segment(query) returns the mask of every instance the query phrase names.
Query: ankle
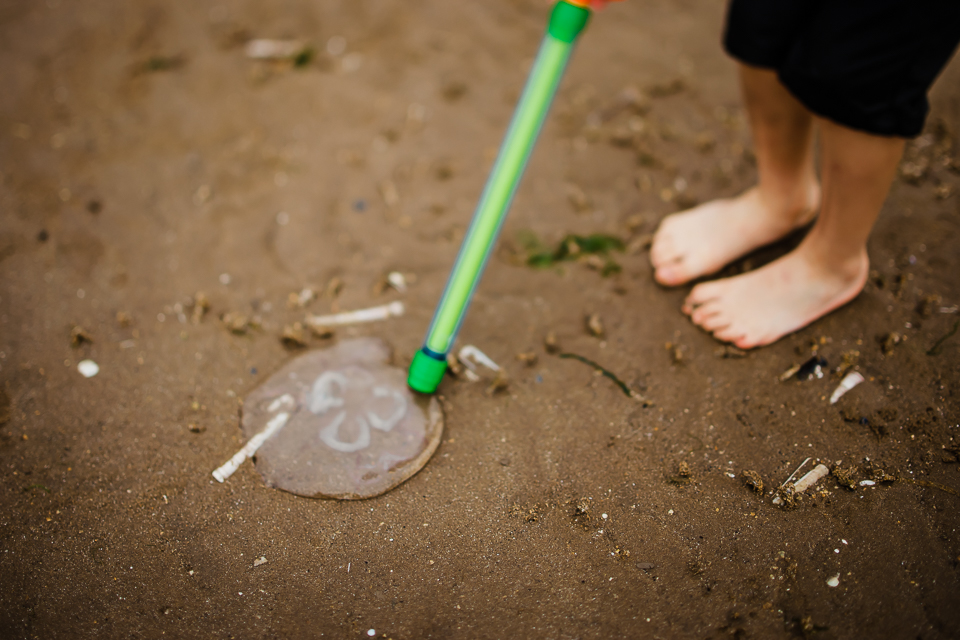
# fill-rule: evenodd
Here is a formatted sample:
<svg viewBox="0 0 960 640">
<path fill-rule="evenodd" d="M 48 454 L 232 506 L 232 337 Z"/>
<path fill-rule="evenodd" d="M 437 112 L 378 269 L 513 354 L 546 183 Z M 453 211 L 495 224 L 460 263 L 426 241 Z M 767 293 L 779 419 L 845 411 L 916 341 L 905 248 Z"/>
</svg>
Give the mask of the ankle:
<svg viewBox="0 0 960 640">
<path fill-rule="evenodd" d="M 839 279 L 846 282 L 852 282 L 864 279 L 869 270 L 869 259 L 866 246 L 836 246 L 819 240 L 813 230 L 797 249 L 803 255 L 811 269 L 830 277 Z"/>
<path fill-rule="evenodd" d="M 819 207 L 820 201 L 820 187 L 815 179 L 809 182 L 785 184 L 771 184 L 771 181 L 761 182 L 753 189 L 753 193 L 763 210 L 784 222 L 785 228 L 794 228 L 810 221 Z"/>
</svg>

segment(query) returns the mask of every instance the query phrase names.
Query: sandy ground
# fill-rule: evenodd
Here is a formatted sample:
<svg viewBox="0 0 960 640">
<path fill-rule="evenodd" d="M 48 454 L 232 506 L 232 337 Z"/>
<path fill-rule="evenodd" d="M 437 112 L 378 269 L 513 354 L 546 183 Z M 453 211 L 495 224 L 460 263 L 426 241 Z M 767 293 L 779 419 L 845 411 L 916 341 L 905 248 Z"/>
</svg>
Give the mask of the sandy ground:
<svg viewBox="0 0 960 640">
<path fill-rule="evenodd" d="M 386 496 L 359 502 L 312 501 L 264 487 L 250 462 L 221 485 L 209 473 L 242 446 L 238 400 L 293 356 L 278 335 L 306 311 L 287 307 L 289 293 L 341 281 L 339 296 L 322 295 L 307 310 L 354 309 L 402 298 L 409 312 L 403 317 L 338 333 L 385 337 L 403 367 L 419 345 L 538 42 L 549 6 L 540 0 L 341 0 L 199 3 L 0 1 L 0 524 L 0 635 L 6 638 L 323 637 L 470 638 L 779 638 L 948 638 L 960 636 L 960 428 L 960 334 L 927 353 L 960 317 L 960 176 L 957 172 L 960 66 L 956 60 L 936 85 L 928 131 L 912 146 L 870 243 L 874 277 L 855 302 L 772 347 L 730 358 L 677 311 L 687 289 L 663 290 L 653 283 L 643 242 L 662 216 L 690 203 L 739 192 L 756 178 L 732 65 L 718 46 L 724 5 L 716 0 L 632 0 L 601 15 L 583 38 L 461 335 L 508 368 L 510 389 L 490 398 L 482 385 L 447 379 L 440 388 L 447 420 L 443 443 L 424 470 Z M 545 270 L 526 267 L 519 238 L 526 231 L 551 244 L 569 233 L 608 233 L 631 243 L 610 278 L 576 261 Z M 827 476 L 792 510 L 771 505 L 771 492 L 807 457 L 853 469 L 854 490 Z M 251 62 L 242 47 L 249 37 L 301 38 L 316 50 L 301 66 Z M 650 400 L 646 407 L 583 363 L 546 354 L 541 341 L 552 330 L 567 350 L 600 363 Z M 838 367 L 854 353 L 866 382 L 831 407 Z M 778 381 L 779 374 L 817 352 L 830 363 L 823 379 Z M 391 269 L 408 274 L 409 291 L 375 293 L 376 283 Z M 217 318 L 232 311 L 256 323 L 237 336 Z M 199 291 L 209 296 L 210 312 L 194 325 L 190 303 Z M 603 340 L 587 334 L 582 319 L 595 312 L 606 325 Z M 785 251 L 782 245 L 729 267 L 734 273 Z M 763 494 L 752 493 L 739 475 L 748 469 L 764 478 Z M 87 357 L 100 365 L 99 375 L 83 379 L 76 364 Z M 528 369 L 514 355 L 532 349 L 540 360 Z M 78 325 L 90 340 L 70 341 Z"/>
</svg>

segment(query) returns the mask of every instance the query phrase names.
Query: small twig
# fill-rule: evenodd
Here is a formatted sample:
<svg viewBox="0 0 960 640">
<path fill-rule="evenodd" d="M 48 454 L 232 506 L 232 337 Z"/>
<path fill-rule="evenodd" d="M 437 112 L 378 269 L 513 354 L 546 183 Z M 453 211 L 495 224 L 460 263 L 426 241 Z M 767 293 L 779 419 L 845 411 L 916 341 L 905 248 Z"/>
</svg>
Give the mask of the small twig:
<svg viewBox="0 0 960 640">
<path fill-rule="evenodd" d="M 960 319 L 954 323 L 954 324 L 951 330 L 941 337 L 937 341 L 926 353 L 931 356 L 935 355 L 939 355 L 943 343 L 957 333 L 958 329 L 960 329 Z"/>
<path fill-rule="evenodd" d="M 930 481 L 917 479 L 905 478 L 900 478 L 900 481 L 906 482 L 926 487 L 938 489 L 956 496 L 960 496 L 960 494 L 957 490 L 942 484 Z"/>
<path fill-rule="evenodd" d="M 781 488 L 793 479 L 796 474 L 813 458 L 809 457 L 804 460 L 788 478 L 781 484 L 779 488 Z"/>
<path fill-rule="evenodd" d="M 570 353 L 560 353 L 559 357 L 565 359 L 575 359 L 584 363 L 592 367 L 606 377 L 610 379 L 620 388 L 623 393 L 629 397 L 644 400 L 640 394 L 632 390 L 617 376 L 613 373 L 592 360 L 576 354 Z"/>
</svg>

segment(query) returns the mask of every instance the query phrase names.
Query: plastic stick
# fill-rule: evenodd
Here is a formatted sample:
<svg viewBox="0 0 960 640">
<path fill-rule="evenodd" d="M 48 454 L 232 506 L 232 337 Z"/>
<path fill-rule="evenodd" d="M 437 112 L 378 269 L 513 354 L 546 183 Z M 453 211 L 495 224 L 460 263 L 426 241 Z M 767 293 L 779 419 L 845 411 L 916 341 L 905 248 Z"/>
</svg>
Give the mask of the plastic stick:
<svg viewBox="0 0 960 640">
<path fill-rule="evenodd" d="M 562 0 L 555 5 L 547 31 L 521 97 L 437 308 L 422 349 L 416 354 L 410 368 L 408 383 L 412 389 L 424 393 L 434 393 L 446 368 L 446 358 L 455 340 L 473 294 L 499 233 L 570 56 L 575 41 L 589 19 L 590 9 Z"/>
</svg>

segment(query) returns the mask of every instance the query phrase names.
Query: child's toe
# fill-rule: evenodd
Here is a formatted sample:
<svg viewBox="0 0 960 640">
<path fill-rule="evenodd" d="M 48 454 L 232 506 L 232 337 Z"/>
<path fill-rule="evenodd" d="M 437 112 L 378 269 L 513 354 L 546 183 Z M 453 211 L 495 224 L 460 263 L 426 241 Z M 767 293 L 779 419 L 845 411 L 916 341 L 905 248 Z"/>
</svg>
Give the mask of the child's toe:
<svg viewBox="0 0 960 640">
<path fill-rule="evenodd" d="M 721 341 L 733 343 L 740 348 L 750 348 L 741 345 L 741 342 L 745 337 L 741 329 L 732 325 L 729 325 L 721 329 L 714 331 L 713 336 Z"/>
<path fill-rule="evenodd" d="M 683 265 L 683 261 L 676 261 L 664 264 L 656 269 L 654 276 L 655 280 L 660 284 L 666 286 L 677 286 L 683 284 L 689 280 Z"/>
<path fill-rule="evenodd" d="M 707 317 L 701 322 L 697 323 L 706 330 L 712 332 L 722 331 L 731 325 L 731 319 L 724 314 L 719 312 Z"/>
<path fill-rule="evenodd" d="M 703 326 L 706 321 L 718 315 L 720 315 L 722 310 L 715 304 L 711 302 L 708 302 L 693 309 L 692 313 L 690 315 L 691 319 L 695 324 Z"/>
</svg>

